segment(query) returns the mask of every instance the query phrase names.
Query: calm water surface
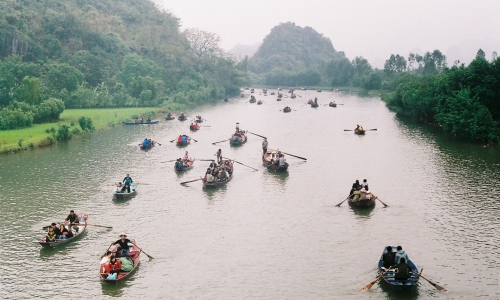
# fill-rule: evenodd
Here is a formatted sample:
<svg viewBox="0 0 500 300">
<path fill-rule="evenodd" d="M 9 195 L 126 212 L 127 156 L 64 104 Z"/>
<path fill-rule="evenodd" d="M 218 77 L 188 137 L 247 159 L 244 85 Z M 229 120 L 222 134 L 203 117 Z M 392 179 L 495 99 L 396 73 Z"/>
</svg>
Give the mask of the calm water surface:
<svg viewBox="0 0 500 300">
<path fill-rule="evenodd" d="M 129 299 L 323 299 L 500 299 L 499 276 L 500 250 L 500 203 L 495 192 L 500 184 L 500 149 L 467 143 L 445 135 L 438 129 L 400 120 L 379 99 L 327 92 L 299 91 L 296 99 L 277 102 L 273 96 L 256 95 L 265 102 L 260 106 L 247 103 L 248 97 L 193 112 L 208 120 L 202 129 L 189 135 L 199 141 L 181 149 L 169 141 L 188 131 L 189 122 L 166 121 L 154 126 L 122 126 L 48 148 L 0 157 L 0 253 L 3 258 L 0 279 L 0 299 L 68 299 L 105 299 L 119 297 Z M 358 290 L 375 278 L 377 262 L 385 245 L 402 245 L 417 266 L 424 269 L 423 275 L 448 289 L 449 294 L 441 294 L 423 279 L 413 292 L 400 294 L 377 284 L 366 294 Z M 115 285 L 101 283 L 98 276 L 99 257 L 123 230 L 154 258 L 151 262 L 143 254 L 138 270 L 128 281 Z M 235 163 L 234 178 L 226 187 L 205 190 L 199 180 L 181 187 L 180 182 L 200 178 L 209 162 L 195 162 L 194 168 L 183 174 L 174 173 L 173 163 L 162 163 L 182 156 L 186 149 L 195 159 L 211 159 L 219 147 L 225 155 L 259 171 Z M 90 214 L 89 223 L 114 227 L 109 229 L 91 226 L 80 240 L 58 249 L 42 249 L 36 242 L 43 235 L 42 226 L 65 218 L 70 209 Z M 270 146 L 308 159 L 287 158 L 290 165 L 288 174 L 269 173 L 261 164 L 261 139 L 250 134 L 248 143 L 236 149 L 227 143 L 211 144 L 229 138 L 237 121 L 243 129 L 268 137 Z M 391 207 L 385 208 L 380 204 L 368 211 L 353 210 L 345 203 L 340 207 L 334 207 L 346 197 L 354 180 L 368 178 L 370 189 Z M 127 172 L 140 183 L 137 197 L 129 200 L 113 200 L 111 196 L 112 183 L 122 180 Z M 341 104 L 336 108 L 324 106 L 315 109 L 303 104 L 315 95 L 323 105 L 334 99 Z M 146 152 L 139 150 L 137 144 L 146 137 L 158 140 L 162 145 Z M 353 129 L 357 123 L 375 130 L 361 137 L 343 129 Z M 296 109 L 287 115 L 280 111 L 286 104 Z"/>
</svg>

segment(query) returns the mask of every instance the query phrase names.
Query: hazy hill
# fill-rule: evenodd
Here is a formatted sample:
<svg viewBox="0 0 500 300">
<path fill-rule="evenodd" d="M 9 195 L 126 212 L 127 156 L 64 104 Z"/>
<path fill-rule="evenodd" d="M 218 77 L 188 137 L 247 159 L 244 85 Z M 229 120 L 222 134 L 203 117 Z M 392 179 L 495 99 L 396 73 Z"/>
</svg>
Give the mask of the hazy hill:
<svg viewBox="0 0 500 300">
<path fill-rule="evenodd" d="M 325 37 L 310 27 L 303 27 L 297 26 L 291 22 L 287 23 L 282 23 L 272 29 L 269 35 L 267 35 L 256 53 L 249 61 L 249 70 L 256 73 L 264 73 L 272 70 L 291 71 L 296 72 L 310 70 L 321 71 L 324 64 L 340 55 L 334 48 L 329 38 Z"/>
<path fill-rule="evenodd" d="M 252 45 L 238 44 L 236 45 L 228 51 L 231 55 L 232 54 L 237 61 L 241 61 L 246 57 L 244 56 L 252 57 L 257 51 L 259 47 L 259 46 L 263 43 L 259 42 Z"/>
</svg>

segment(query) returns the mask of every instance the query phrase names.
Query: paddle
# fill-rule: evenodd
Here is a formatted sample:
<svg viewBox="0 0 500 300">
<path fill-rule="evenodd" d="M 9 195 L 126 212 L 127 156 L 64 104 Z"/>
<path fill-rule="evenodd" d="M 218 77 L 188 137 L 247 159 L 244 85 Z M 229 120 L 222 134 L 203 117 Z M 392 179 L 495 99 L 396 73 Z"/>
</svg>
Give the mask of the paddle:
<svg viewBox="0 0 500 300">
<path fill-rule="evenodd" d="M 177 160 L 170 160 L 168 161 L 159 162 L 162 163 L 173 162 Z"/>
<path fill-rule="evenodd" d="M 113 242 L 108 248 L 103 255 L 102 254 L 100 258 L 102 259 L 105 255 L 106 257 L 106 254 L 109 250 L 113 244 Z"/>
<path fill-rule="evenodd" d="M 145 251 L 135 244 L 135 242 L 132 243 L 141 251 L 145 254 L 147 255 L 150 260 L 153 259 L 154 259 L 154 258 L 145 252 Z"/>
<path fill-rule="evenodd" d="M 353 194 L 350 195 L 345 199 L 341 202 L 334 206 L 338 207 L 351 197 Z"/>
<path fill-rule="evenodd" d="M 176 139 L 169 141 L 172 142 L 173 142 L 177 140 L 177 137 Z"/>
<path fill-rule="evenodd" d="M 196 142 L 198 142 L 198 141 L 191 137 L 188 138 L 190 138 Z"/>
<path fill-rule="evenodd" d="M 114 228 L 110 226 L 106 226 L 95 224 L 91 224 L 87 223 L 87 225 L 93 226 L 106 228 L 110 229 Z M 76 223 L 73 225 L 77 225 L 77 223 Z"/>
<path fill-rule="evenodd" d="M 383 207 L 387 207 L 390 205 L 388 205 L 382 201 L 382 200 L 377 197 L 375 198 L 377 199 L 385 206 Z"/>
<path fill-rule="evenodd" d="M 368 291 L 379 279 L 380 281 L 380 278 L 391 268 L 389 267 L 390 268 L 383 273 L 378 276 L 377 276 L 375 280 L 371 282 L 361 289 L 361 291 Z"/>
<path fill-rule="evenodd" d="M 266 137 L 253 133 L 249 131 L 247 131 L 247 132 L 260 137 L 262 138 L 266 138 Z"/>
<path fill-rule="evenodd" d="M 421 277 L 431 284 L 432 285 L 437 289 L 440 291 L 445 292 L 449 292 L 445 288 L 431 281 L 420 274 L 419 273 L 420 277 Z"/>
<path fill-rule="evenodd" d="M 204 178 L 200 178 L 198 179 L 193 180 L 179 183 L 182 184 L 180 185 L 184 184 L 196 181 L 201 180 Z"/>
<path fill-rule="evenodd" d="M 214 159 L 199 159 L 199 161 L 211 161 Z"/>
<path fill-rule="evenodd" d="M 212 127 L 210 126 L 200 126 L 203 127 Z"/>
<path fill-rule="evenodd" d="M 225 140 L 212 143 L 214 145 L 218 143 L 224 142 L 230 140 L 228 139 Z"/>
<path fill-rule="evenodd" d="M 377 131 L 376 127 L 375 129 L 368 129 L 368 131 Z"/>
<path fill-rule="evenodd" d="M 353 131 L 355 130 L 344 129 L 344 131 Z"/>
<path fill-rule="evenodd" d="M 256 170 L 254 171 L 258 171 L 259 170 L 249 166 L 237 161 L 233 160 L 231 161 L 233 161 L 237 163 L 250 168 Z M 228 159 L 230 158 L 223 157 L 223 158 L 231 160 L 232 159 Z"/>
<path fill-rule="evenodd" d="M 283 154 L 290 155 L 290 156 L 305 160 L 306 160 L 308 159 L 298 156 L 294 155 L 281 151 Z M 278 150 L 269 149 L 269 150 L 276 151 Z"/>
</svg>

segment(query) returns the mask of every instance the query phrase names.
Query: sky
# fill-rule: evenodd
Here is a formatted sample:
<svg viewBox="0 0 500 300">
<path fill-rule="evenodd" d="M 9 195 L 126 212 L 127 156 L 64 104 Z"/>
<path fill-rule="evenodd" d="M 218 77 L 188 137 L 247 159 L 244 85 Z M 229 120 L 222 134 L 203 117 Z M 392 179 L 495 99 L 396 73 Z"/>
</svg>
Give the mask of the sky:
<svg viewBox="0 0 500 300">
<path fill-rule="evenodd" d="M 180 19 L 181 29 L 193 27 L 216 33 L 221 37 L 221 46 L 228 51 L 237 44 L 252 45 L 260 42 L 270 33 L 271 29 L 281 23 L 292 22 L 301 27 L 309 26 L 330 39 L 335 49 L 344 52 L 349 59 L 361 56 L 367 59 L 375 67 L 382 68 L 385 61 L 392 54 L 399 54 L 407 57 L 410 52 L 422 54 L 438 49 L 446 55 L 450 66 L 456 60 L 468 64 L 480 48 L 485 51 L 487 59 L 491 59 L 492 51 L 500 52 L 500 0 L 412 0 L 311 0 L 305 1 L 289 0 L 154 0 L 161 3 L 164 8 Z"/>
</svg>

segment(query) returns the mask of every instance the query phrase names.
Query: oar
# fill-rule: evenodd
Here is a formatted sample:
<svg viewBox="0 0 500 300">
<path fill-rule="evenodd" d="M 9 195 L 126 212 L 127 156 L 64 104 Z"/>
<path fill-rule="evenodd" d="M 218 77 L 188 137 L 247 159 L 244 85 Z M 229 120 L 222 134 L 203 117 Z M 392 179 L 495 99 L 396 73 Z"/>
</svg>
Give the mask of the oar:
<svg viewBox="0 0 500 300">
<path fill-rule="evenodd" d="M 107 229 L 111 229 L 114 228 L 110 226 L 106 226 L 95 224 L 91 224 L 87 223 L 86 225 L 94 226 L 98 227 L 109 228 Z M 73 225 L 78 225 L 78 223 L 74 223 Z"/>
<path fill-rule="evenodd" d="M 200 178 L 198 179 L 193 180 L 179 183 L 182 184 L 180 185 L 184 184 L 196 181 L 201 180 L 204 178 Z"/>
<path fill-rule="evenodd" d="M 375 129 L 367 129 L 370 131 L 377 131 L 376 127 Z"/>
<path fill-rule="evenodd" d="M 218 143 L 224 142 L 230 140 L 228 139 L 225 140 L 212 143 L 214 145 Z"/>
<path fill-rule="evenodd" d="M 419 275 L 419 276 L 426 280 L 428 282 L 432 285 L 437 289 L 440 291 L 444 292 L 448 292 L 448 290 L 441 286 L 431 281 L 420 274 Z"/>
<path fill-rule="evenodd" d="M 344 131 L 353 131 L 355 130 L 344 129 Z"/>
<path fill-rule="evenodd" d="M 108 248 L 103 255 L 102 254 L 100 258 L 102 259 L 105 255 L 106 257 L 106 254 L 109 250 L 113 244 L 113 242 Z"/>
<path fill-rule="evenodd" d="M 266 137 L 253 133 L 249 131 L 247 132 L 250 133 L 254 135 L 258 136 L 262 138 L 266 138 Z"/>
<path fill-rule="evenodd" d="M 159 162 L 162 163 L 173 162 L 177 160 L 170 160 L 168 161 Z"/>
<path fill-rule="evenodd" d="M 256 170 L 254 171 L 258 171 L 259 170 L 249 166 L 237 161 L 233 160 L 229 158 L 223 157 L 223 158 L 231 160 L 237 163 L 250 168 Z"/>
<path fill-rule="evenodd" d="M 177 140 L 177 137 L 176 139 L 169 141 L 172 142 L 173 142 Z"/>
<path fill-rule="evenodd" d="M 387 207 L 390 205 L 388 205 L 382 201 L 382 200 L 377 197 L 375 198 L 377 199 L 385 206 L 383 207 Z"/>
<path fill-rule="evenodd" d="M 199 161 L 211 161 L 214 159 L 199 159 Z"/>
<path fill-rule="evenodd" d="M 200 126 L 203 127 L 212 127 L 210 126 Z"/>
<path fill-rule="evenodd" d="M 188 138 L 190 138 L 196 142 L 198 142 L 198 141 L 191 137 Z"/>
<path fill-rule="evenodd" d="M 338 207 L 351 197 L 353 194 L 350 195 L 345 199 L 341 202 L 334 206 Z"/>
<path fill-rule="evenodd" d="M 135 242 L 132 243 L 141 251 L 148 256 L 149 259 L 154 259 L 154 258 L 145 252 L 145 251 L 135 244 Z"/>
<path fill-rule="evenodd" d="M 378 276 L 377 276 L 375 280 L 371 282 L 361 289 L 361 291 L 368 291 L 376 282 L 380 280 L 380 279 L 390 268 L 388 270 Z"/>
<path fill-rule="evenodd" d="M 298 156 L 294 155 L 281 151 L 283 154 L 290 155 L 290 156 L 305 160 L 306 160 L 308 159 Z M 276 151 L 278 150 L 269 149 L 269 150 Z"/>
</svg>

